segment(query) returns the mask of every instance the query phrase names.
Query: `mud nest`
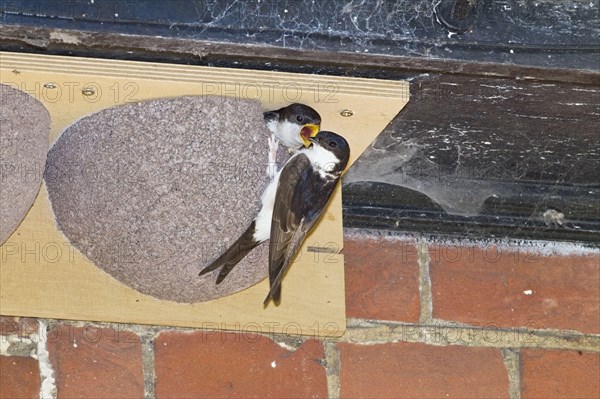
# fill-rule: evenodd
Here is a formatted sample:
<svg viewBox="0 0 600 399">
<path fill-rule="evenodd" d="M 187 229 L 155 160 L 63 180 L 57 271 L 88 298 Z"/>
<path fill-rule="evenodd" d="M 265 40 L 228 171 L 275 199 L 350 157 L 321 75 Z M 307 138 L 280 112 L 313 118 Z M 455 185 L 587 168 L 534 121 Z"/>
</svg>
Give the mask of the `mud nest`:
<svg viewBox="0 0 600 399">
<path fill-rule="evenodd" d="M 220 285 L 215 285 L 216 272 L 200 277 L 198 272 L 215 259 L 242 234 L 259 210 L 261 193 L 267 185 L 268 141 L 269 133 L 264 124 L 260 104 L 253 101 L 211 97 L 181 97 L 125 105 L 103 110 L 78 121 L 65 130 L 49 152 L 45 176 L 52 205 L 58 226 L 75 247 L 97 266 L 121 282 L 140 292 L 157 298 L 179 302 L 193 302 L 204 301 L 234 293 L 255 284 L 267 276 L 268 245 L 259 246 L 246 257 Z"/>
<path fill-rule="evenodd" d="M 0 244 L 7 240 L 24 218 L 34 201 L 41 185 L 48 147 L 49 134 L 51 121 L 49 114 L 43 105 L 30 95 L 6 85 L 0 84 Z"/>
</svg>

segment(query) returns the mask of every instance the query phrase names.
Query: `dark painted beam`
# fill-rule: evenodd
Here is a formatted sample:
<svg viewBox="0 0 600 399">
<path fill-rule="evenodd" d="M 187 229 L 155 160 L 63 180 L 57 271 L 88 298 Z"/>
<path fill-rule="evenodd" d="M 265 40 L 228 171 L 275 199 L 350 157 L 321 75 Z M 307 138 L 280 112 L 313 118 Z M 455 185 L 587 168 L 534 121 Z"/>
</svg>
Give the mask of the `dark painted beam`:
<svg viewBox="0 0 600 399">
<path fill-rule="evenodd" d="M 466 0 L 441 0 L 363 1 L 359 3 L 340 1 L 319 2 L 250 0 L 231 2 L 220 1 L 90 0 L 52 1 L 0 0 L 1 43 L 5 49 L 19 47 L 55 52 L 68 51 L 81 55 L 90 54 L 137 59 L 175 56 L 175 61 L 198 63 L 217 63 L 272 68 L 275 61 L 284 69 L 297 68 L 300 64 L 307 71 L 321 68 L 359 75 L 379 69 L 388 74 L 398 70 L 472 74 L 527 79 L 568 81 L 598 84 L 600 20 L 597 2 L 569 0 L 516 1 Z M 61 40 L 55 29 L 78 31 L 74 40 Z"/>
<path fill-rule="evenodd" d="M 344 180 L 345 222 L 351 226 L 381 227 L 469 235 L 600 241 L 600 87 L 555 83 L 524 83 L 499 79 L 433 75 L 418 77 L 411 82 L 411 97 L 408 104 L 346 175 Z"/>
</svg>

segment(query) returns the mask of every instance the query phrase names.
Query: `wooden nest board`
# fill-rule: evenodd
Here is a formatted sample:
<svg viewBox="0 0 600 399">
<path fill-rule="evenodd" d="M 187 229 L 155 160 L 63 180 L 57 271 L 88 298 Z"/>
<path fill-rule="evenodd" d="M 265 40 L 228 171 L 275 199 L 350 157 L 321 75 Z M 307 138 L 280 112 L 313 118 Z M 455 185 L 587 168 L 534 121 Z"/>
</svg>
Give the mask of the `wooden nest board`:
<svg viewBox="0 0 600 399">
<path fill-rule="evenodd" d="M 286 276 L 283 299 L 280 306 L 263 307 L 262 302 L 268 290 L 267 280 L 236 294 L 202 303 L 186 304 L 156 299 L 142 294 L 120 283 L 87 260 L 57 228 L 45 184 L 23 222 L 0 248 L 0 313 L 5 315 L 222 329 L 299 335 L 340 336 L 345 330 L 345 306 L 341 188 L 337 190 L 323 218 L 305 243 L 295 263 Z M 350 166 L 408 101 L 408 82 L 339 77 L 138 62 L 10 53 L 2 52 L 0 56 L 0 82 L 27 92 L 42 102 L 51 115 L 52 125 L 49 142 L 53 143 L 65 128 L 80 118 L 106 108 L 125 103 L 190 95 L 217 95 L 260 100 L 264 109 L 275 109 L 293 102 L 305 103 L 315 108 L 323 118 L 322 129 L 338 132 L 348 140 L 352 151 Z M 324 247 L 334 252 L 321 252 Z"/>
</svg>

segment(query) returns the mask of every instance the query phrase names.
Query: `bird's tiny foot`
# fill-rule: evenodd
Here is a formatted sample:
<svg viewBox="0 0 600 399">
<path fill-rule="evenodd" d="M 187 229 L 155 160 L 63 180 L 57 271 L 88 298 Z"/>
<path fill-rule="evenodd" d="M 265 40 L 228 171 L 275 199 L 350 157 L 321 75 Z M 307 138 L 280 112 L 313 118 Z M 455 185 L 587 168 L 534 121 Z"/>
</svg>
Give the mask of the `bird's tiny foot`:
<svg viewBox="0 0 600 399">
<path fill-rule="evenodd" d="M 268 161 L 267 172 L 267 176 L 272 180 L 276 174 L 277 166 L 277 154 L 279 142 L 272 134 L 268 139 L 269 149 Z"/>
</svg>

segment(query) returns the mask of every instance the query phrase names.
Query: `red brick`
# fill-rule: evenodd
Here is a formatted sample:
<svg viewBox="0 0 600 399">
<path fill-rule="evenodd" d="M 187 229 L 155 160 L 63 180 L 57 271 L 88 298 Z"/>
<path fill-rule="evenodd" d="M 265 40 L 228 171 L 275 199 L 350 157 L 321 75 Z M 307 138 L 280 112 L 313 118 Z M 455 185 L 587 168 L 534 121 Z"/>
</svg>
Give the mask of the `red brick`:
<svg viewBox="0 0 600 399">
<path fill-rule="evenodd" d="M 29 398 L 39 398 L 40 390 L 40 378 L 38 361 L 32 358 L 19 357 L 13 356 L 0 356 L 0 399 Z"/>
<path fill-rule="evenodd" d="M 470 247 L 432 247 L 430 251 L 430 271 L 432 283 L 433 313 L 434 318 L 457 321 L 480 326 L 511 327 L 525 327 L 543 329 L 569 329 L 594 333 L 600 331 L 600 255 L 578 256 L 546 256 L 518 251 L 501 250 L 493 247 L 482 249 Z"/>
<path fill-rule="evenodd" d="M 527 349 L 521 351 L 521 395 L 522 399 L 531 398 L 543 398 L 547 399 L 554 398 L 600 398 L 600 355 L 596 353 L 570 351 L 548 350 Z"/>
<path fill-rule="evenodd" d="M 408 241 L 391 240 L 382 238 L 376 239 L 359 239 L 350 237 L 345 239 L 344 246 L 346 298 L 346 313 L 347 317 L 410 322 L 418 322 L 420 315 L 419 282 L 419 270 L 416 245 Z"/>
<path fill-rule="evenodd" d="M 481 398 L 499 398 L 508 397 L 508 373 L 498 349 L 452 346 L 434 346 L 418 343 L 396 343 L 373 345 L 361 345 L 342 343 L 338 344 L 340 351 L 340 397 L 345 398 Z"/>
<path fill-rule="evenodd" d="M 144 394 L 144 386 L 141 356 L 141 342 L 137 335 L 128 331 L 89 327 L 83 328 L 63 325 L 48 333 L 48 345 L 51 362 L 54 368 L 59 398 L 142 398 Z"/>
<path fill-rule="evenodd" d="M 234 398 L 327 398 L 327 387 L 325 370 L 321 364 L 324 357 L 323 345 L 318 341 L 310 340 L 303 343 L 297 350 L 290 352 L 264 336 L 255 334 L 242 334 L 223 332 L 202 332 L 189 333 L 163 332 L 155 341 L 156 398 L 208 397 L 213 398 L 229 397 Z"/>
<path fill-rule="evenodd" d="M 37 319 L 24 317 L 0 316 L 0 335 L 11 335 L 16 334 L 20 336 L 29 336 L 30 334 L 37 333 L 38 328 L 38 324 Z"/>
</svg>

